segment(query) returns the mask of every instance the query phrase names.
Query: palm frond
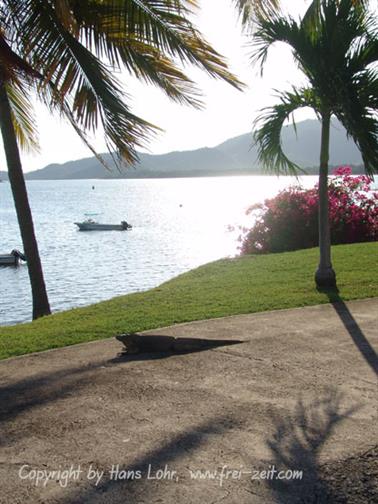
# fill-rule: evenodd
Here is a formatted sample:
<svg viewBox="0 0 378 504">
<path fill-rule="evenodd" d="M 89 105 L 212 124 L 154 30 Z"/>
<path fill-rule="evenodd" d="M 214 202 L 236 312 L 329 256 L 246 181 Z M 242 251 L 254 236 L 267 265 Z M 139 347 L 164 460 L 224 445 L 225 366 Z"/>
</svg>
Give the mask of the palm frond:
<svg viewBox="0 0 378 504">
<path fill-rule="evenodd" d="M 352 137 L 361 152 L 364 161 L 365 169 L 368 174 L 378 173 L 378 71 L 369 69 L 364 72 L 359 74 L 348 86 L 348 99 L 344 99 L 344 106 L 335 112 L 338 118 L 345 128 L 349 136 Z"/>
<path fill-rule="evenodd" d="M 203 107 L 200 91 L 192 80 L 186 76 L 182 70 L 171 60 L 165 57 L 159 50 L 140 42 L 131 40 L 121 48 L 119 48 L 119 52 L 129 73 L 141 80 L 155 85 L 165 93 L 169 98 L 178 103 L 191 106 L 198 109 Z"/>
<path fill-rule="evenodd" d="M 39 152 L 39 144 L 35 119 L 32 105 L 30 103 L 30 97 L 27 93 L 26 86 L 19 82 L 13 80 L 6 83 L 6 90 L 9 100 L 13 124 L 18 142 L 21 149 L 27 152 Z"/>
<path fill-rule="evenodd" d="M 283 151 L 281 135 L 283 126 L 285 122 L 298 108 L 309 107 L 317 109 L 318 104 L 311 88 L 303 88 L 299 89 L 293 88 L 291 92 L 279 93 L 280 102 L 274 106 L 263 109 L 255 122 L 255 126 L 257 130 L 254 135 L 255 140 L 258 147 L 258 159 L 262 163 L 266 170 L 271 171 L 277 174 L 285 174 L 296 175 L 300 172 L 305 172 L 299 166 L 288 158 Z"/>
<path fill-rule="evenodd" d="M 75 2 L 75 14 L 81 27 L 81 33 L 86 45 L 98 55 L 102 54 L 112 62 L 120 61 L 124 62 L 118 48 L 124 49 L 125 42 L 124 33 L 132 38 L 155 48 L 170 58 L 177 58 L 182 61 L 200 67 L 213 77 L 220 78 L 239 89 L 243 89 L 243 84 L 232 74 L 228 71 L 226 62 L 205 40 L 189 20 L 193 8 L 197 7 L 197 2 L 193 1 L 171 0 L 105 0 L 98 2 L 84 0 L 80 3 Z"/>
<path fill-rule="evenodd" d="M 289 44 L 294 49 L 296 45 L 303 46 L 303 37 L 300 31 L 300 26 L 294 19 L 289 16 L 284 16 L 280 13 L 272 13 L 268 16 L 257 16 L 254 35 L 251 46 L 252 47 L 251 62 L 254 65 L 259 65 L 261 69 L 261 73 L 263 73 L 263 69 L 266 62 L 269 50 L 274 43 L 281 42 Z"/>
<path fill-rule="evenodd" d="M 2 69 L 3 78 L 7 80 L 12 79 L 17 80 L 17 75 L 20 74 L 31 77 L 38 77 L 36 71 L 10 47 L 3 34 L 0 27 L 0 61 Z"/>
<path fill-rule="evenodd" d="M 321 28 L 322 20 L 328 16 L 324 11 L 325 4 L 324 0 L 312 0 L 305 14 L 302 19 L 302 24 L 306 26 L 306 30 L 309 30 L 316 38 L 316 34 L 319 30 Z M 370 0 L 351 0 L 350 5 L 351 9 L 367 9 Z M 338 8 L 340 5 L 340 0 L 332 0 L 332 2 L 330 1 L 327 3 L 333 8 Z"/>
<path fill-rule="evenodd" d="M 62 24 L 69 32 L 77 37 L 79 36 L 79 28 L 73 12 L 69 0 L 53 0 L 53 6 L 54 4 L 56 14 Z"/>
<path fill-rule="evenodd" d="M 233 0 L 233 4 L 234 3 L 243 26 L 249 28 L 253 27 L 254 23 L 256 19 L 256 16 L 264 18 L 278 12 L 280 8 L 279 5 L 280 4 L 279 0 Z"/>
<path fill-rule="evenodd" d="M 87 147 L 93 154 L 102 165 L 109 171 L 111 171 L 111 168 L 105 160 L 96 150 L 90 142 L 84 129 L 80 128 L 74 116 L 69 103 L 67 99 L 59 95 L 59 92 L 54 85 L 53 81 L 49 81 L 48 85 L 51 95 L 51 99 L 47 101 L 46 96 L 44 97 L 45 103 L 52 113 L 57 112 L 70 123 L 73 128 L 83 142 Z"/>
<path fill-rule="evenodd" d="M 192 80 L 176 65 L 174 61 L 166 57 L 160 50 L 125 33 L 108 35 L 108 40 L 114 49 L 114 53 L 112 53 L 112 65 L 120 69 L 125 68 L 131 74 L 139 79 L 157 86 L 170 98 L 178 103 L 199 108 L 203 106 L 201 99 L 201 93 Z M 103 51 L 99 48 L 99 52 L 98 56 L 103 56 Z"/>
<path fill-rule="evenodd" d="M 348 72 L 352 75 L 364 70 L 369 66 L 378 62 L 378 25 L 376 17 L 371 16 L 366 23 L 369 29 L 363 37 L 359 37 L 351 46 L 346 56 L 346 64 L 348 68 Z"/>
</svg>

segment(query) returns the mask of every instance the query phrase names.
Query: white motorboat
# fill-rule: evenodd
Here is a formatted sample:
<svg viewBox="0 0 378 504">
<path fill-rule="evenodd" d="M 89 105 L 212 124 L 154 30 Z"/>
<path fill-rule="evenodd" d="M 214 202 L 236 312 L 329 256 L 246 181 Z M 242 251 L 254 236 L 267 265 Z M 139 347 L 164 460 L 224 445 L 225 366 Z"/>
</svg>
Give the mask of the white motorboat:
<svg viewBox="0 0 378 504">
<path fill-rule="evenodd" d="M 15 248 L 14 250 L 12 250 L 10 254 L 0 254 L 0 266 L 16 266 L 18 265 L 20 260 L 25 261 L 26 263 L 26 258 L 24 254 Z"/>
<path fill-rule="evenodd" d="M 132 229 L 132 225 L 122 220 L 120 224 L 108 224 L 98 223 L 92 219 L 88 219 L 82 222 L 75 222 L 74 224 L 78 226 L 80 231 L 109 231 L 114 230 L 123 231 Z"/>
</svg>

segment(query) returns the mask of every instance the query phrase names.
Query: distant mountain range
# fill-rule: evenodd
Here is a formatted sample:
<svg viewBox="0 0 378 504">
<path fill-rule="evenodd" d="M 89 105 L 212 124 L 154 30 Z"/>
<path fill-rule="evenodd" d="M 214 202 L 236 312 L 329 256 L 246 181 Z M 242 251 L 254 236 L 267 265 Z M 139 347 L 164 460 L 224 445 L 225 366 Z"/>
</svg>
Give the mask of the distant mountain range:
<svg viewBox="0 0 378 504">
<path fill-rule="evenodd" d="M 112 169 L 111 171 L 106 170 L 95 157 L 91 157 L 59 164 L 51 164 L 41 169 L 25 174 L 26 179 L 34 180 L 133 178 L 195 177 L 204 176 L 239 175 L 258 174 L 265 173 L 257 160 L 257 150 L 253 143 L 252 134 L 248 133 L 228 140 L 213 148 L 204 147 L 196 150 L 172 152 L 160 155 L 140 154 L 140 163 L 134 167 L 128 167 L 120 172 L 116 168 L 109 154 L 102 155 Z M 305 120 L 297 124 L 297 136 L 292 125 L 284 127 L 282 137 L 284 150 L 288 157 L 311 174 L 316 174 L 319 161 L 320 143 L 320 123 L 316 120 Z M 354 166 L 356 172 L 363 172 L 361 155 L 353 141 L 347 138 L 345 131 L 339 122 L 333 121 L 331 131 L 330 165 L 335 166 L 346 164 Z M 7 172 L 0 172 L 0 179 L 7 180 Z"/>
</svg>

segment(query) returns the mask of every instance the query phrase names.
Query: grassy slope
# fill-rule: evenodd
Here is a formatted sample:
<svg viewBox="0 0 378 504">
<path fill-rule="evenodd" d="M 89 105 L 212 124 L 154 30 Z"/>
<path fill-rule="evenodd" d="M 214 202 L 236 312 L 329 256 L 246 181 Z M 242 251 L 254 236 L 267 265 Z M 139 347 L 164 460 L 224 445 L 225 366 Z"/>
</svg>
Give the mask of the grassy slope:
<svg viewBox="0 0 378 504">
<path fill-rule="evenodd" d="M 318 258 L 317 248 L 293 252 L 260 256 L 251 256 L 217 261 L 191 271 L 147 292 L 131 294 L 93 305 L 56 314 L 30 323 L 0 328 L 0 358 L 53 348 L 112 336 L 120 332 L 139 331 L 181 322 L 246 313 L 326 303 L 329 299 L 326 294 L 317 292 L 314 286 L 313 277 Z M 378 243 L 369 243 L 333 247 L 333 260 L 338 279 L 339 295 L 345 300 L 378 296 Z"/>
</svg>

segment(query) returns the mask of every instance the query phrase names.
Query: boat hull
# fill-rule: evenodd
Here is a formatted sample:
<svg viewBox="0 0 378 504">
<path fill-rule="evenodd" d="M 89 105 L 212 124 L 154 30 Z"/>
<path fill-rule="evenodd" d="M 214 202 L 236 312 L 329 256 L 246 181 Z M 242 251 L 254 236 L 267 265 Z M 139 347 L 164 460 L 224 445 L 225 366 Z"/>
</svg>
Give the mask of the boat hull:
<svg viewBox="0 0 378 504">
<path fill-rule="evenodd" d="M 9 254 L 0 254 L 0 266 L 16 266 L 18 265 L 20 260 L 27 262 L 26 261 L 26 257 L 23 253 L 16 249 L 13 249 L 11 253 Z"/>
<path fill-rule="evenodd" d="M 18 264 L 19 260 L 20 259 L 16 256 L 11 254 L 3 254 L 5 255 L 0 255 L 0 266 L 10 266 L 14 265 L 15 266 Z"/>
<path fill-rule="evenodd" d="M 87 223 L 75 223 L 78 227 L 80 231 L 113 231 L 111 230 L 124 231 L 129 229 L 125 228 L 122 224 L 117 225 L 117 224 L 109 224 Z"/>
</svg>

